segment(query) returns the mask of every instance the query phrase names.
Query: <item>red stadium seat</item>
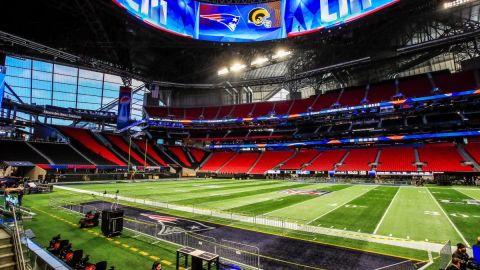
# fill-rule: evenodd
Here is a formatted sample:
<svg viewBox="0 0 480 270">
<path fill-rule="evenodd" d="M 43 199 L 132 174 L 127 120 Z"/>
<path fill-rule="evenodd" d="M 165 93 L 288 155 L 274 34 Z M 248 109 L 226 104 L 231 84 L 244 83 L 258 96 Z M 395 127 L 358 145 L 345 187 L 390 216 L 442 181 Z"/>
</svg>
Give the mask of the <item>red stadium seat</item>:
<svg viewBox="0 0 480 270">
<path fill-rule="evenodd" d="M 344 163 L 335 170 L 339 171 L 370 171 L 371 167 L 369 164 L 374 162 L 377 155 L 378 150 L 375 148 L 366 148 L 364 149 L 354 149 L 350 150 L 346 158 L 343 162 Z"/>
<path fill-rule="evenodd" d="M 76 128 L 58 127 L 59 130 L 67 136 L 74 139 L 83 145 L 92 152 L 97 154 L 101 156 L 107 160 L 117 165 L 123 165 L 121 166 L 127 165 L 122 161 L 106 147 L 95 140 L 88 130 Z"/>
<path fill-rule="evenodd" d="M 145 161 L 144 158 L 140 157 L 136 152 L 129 148 L 131 147 L 126 143 L 122 137 L 114 135 L 106 134 L 105 136 L 108 140 L 109 141 L 121 150 L 127 155 L 130 154 L 130 157 L 142 165 L 145 165 Z M 148 162 L 146 165 L 149 166 Z"/>
<path fill-rule="evenodd" d="M 292 151 L 267 151 L 263 153 L 262 154 L 260 158 L 253 168 L 250 170 L 249 174 L 264 174 L 269 170 L 271 170 L 278 166 L 281 162 L 283 162 L 293 155 L 295 153 Z"/>
<path fill-rule="evenodd" d="M 240 174 L 247 173 L 250 169 L 255 163 L 260 155 L 260 153 L 238 153 L 235 157 L 226 163 L 218 172 L 219 173 L 230 174 Z"/>
<path fill-rule="evenodd" d="M 422 168 L 423 171 L 432 172 L 470 172 L 474 170 L 469 166 L 464 166 L 461 164 L 464 160 L 458 152 L 454 144 L 450 143 L 440 143 L 438 144 L 431 144 L 423 146 L 418 148 L 421 163 L 422 162 L 426 164 Z"/>
<path fill-rule="evenodd" d="M 182 147 L 178 146 L 171 146 L 167 148 L 169 149 L 168 150 L 176 156 L 178 160 L 184 164 L 185 166 L 190 167 L 192 166 L 191 162 L 188 159 Z"/>
<path fill-rule="evenodd" d="M 223 165 L 231 159 L 237 153 L 231 152 L 213 152 L 210 157 L 200 169 L 199 171 L 202 172 L 215 172 L 220 169 Z"/>
<path fill-rule="evenodd" d="M 339 104 L 342 106 L 355 106 L 360 105 L 366 94 L 366 90 L 364 86 L 360 87 L 345 89 L 341 96 L 339 100 Z"/>
<path fill-rule="evenodd" d="M 317 150 L 305 149 L 304 150 L 300 150 L 290 159 L 281 167 L 281 170 L 301 170 L 305 164 L 307 164 L 315 158 L 319 153 Z"/>
<path fill-rule="evenodd" d="M 329 171 L 334 169 L 335 164 L 339 163 L 344 156 L 345 156 L 346 150 L 332 150 L 328 151 L 323 152 L 316 158 L 313 161 L 309 166 L 305 168 L 305 170 L 312 171 Z"/>
<path fill-rule="evenodd" d="M 393 147 L 391 148 L 385 148 L 381 149 L 380 157 L 378 163 L 376 171 L 383 172 L 413 172 L 417 171 L 415 164 L 415 158 L 414 151 L 413 147 Z"/>
</svg>

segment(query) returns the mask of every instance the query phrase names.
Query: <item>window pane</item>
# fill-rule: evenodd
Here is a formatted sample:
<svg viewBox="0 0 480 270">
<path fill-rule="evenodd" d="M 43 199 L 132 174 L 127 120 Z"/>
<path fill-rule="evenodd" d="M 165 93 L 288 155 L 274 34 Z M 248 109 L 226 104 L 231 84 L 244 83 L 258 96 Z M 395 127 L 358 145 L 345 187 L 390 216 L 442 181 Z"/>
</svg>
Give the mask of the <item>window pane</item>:
<svg viewBox="0 0 480 270">
<path fill-rule="evenodd" d="M 31 83 L 30 79 L 22 78 L 15 77 L 5 76 L 5 82 L 14 89 L 17 85 L 19 87 L 30 88 Z"/>
<path fill-rule="evenodd" d="M 87 79 L 83 78 L 79 78 L 79 85 L 80 85 L 92 88 L 102 89 L 102 81 Z"/>
<path fill-rule="evenodd" d="M 119 86 L 120 88 L 121 84 L 117 84 L 105 81 L 104 84 L 104 88 L 107 89 L 115 91 L 119 91 Z"/>
<path fill-rule="evenodd" d="M 68 108 L 75 108 L 75 102 L 66 101 L 60 100 L 53 100 L 53 105 L 56 106 Z"/>
<path fill-rule="evenodd" d="M 107 74 L 105 74 L 105 82 L 109 82 L 114 83 L 121 85 L 123 85 L 123 81 L 122 80 L 119 76 Z"/>
<path fill-rule="evenodd" d="M 118 89 L 117 91 L 104 90 L 103 96 L 106 97 L 114 98 L 118 98 L 119 94 L 119 93 Z"/>
<path fill-rule="evenodd" d="M 21 67 L 30 69 L 31 67 L 31 60 L 27 59 L 22 59 L 9 56 L 7 56 L 6 59 L 6 66 L 10 66 Z"/>
<path fill-rule="evenodd" d="M 79 94 L 93 95 L 97 96 L 101 96 L 102 92 L 102 90 L 97 88 L 92 88 L 83 86 L 79 86 L 78 91 Z"/>
<path fill-rule="evenodd" d="M 30 69 L 19 68 L 15 67 L 7 67 L 6 71 L 6 75 L 8 76 L 12 76 L 25 78 L 29 78 L 31 77 L 31 73 Z"/>
<path fill-rule="evenodd" d="M 46 81 L 52 81 L 52 73 L 40 71 L 35 71 L 34 69 L 33 74 L 33 79 L 36 79 Z"/>
<path fill-rule="evenodd" d="M 42 71 L 50 73 L 53 72 L 53 64 L 45 62 L 37 61 L 34 60 L 32 64 L 33 65 L 33 69 L 38 71 Z"/>
<path fill-rule="evenodd" d="M 52 89 L 52 82 L 46 81 L 36 80 L 32 80 L 32 87 L 37 89 L 50 90 Z"/>
<path fill-rule="evenodd" d="M 35 98 L 51 99 L 52 94 L 51 91 L 47 91 L 38 89 L 32 89 L 32 97 Z"/>
<path fill-rule="evenodd" d="M 76 94 L 69 93 L 55 92 L 53 94 L 53 98 L 57 100 L 68 101 L 76 102 Z"/>
<path fill-rule="evenodd" d="M 81 109 L 95 110 L 99 109 L 99 105 L 95 104 L 85 103 L 78 103 L 78 107 L 76 108 Z"/>
<path fill-rule="evenodd" d="M 86 70 L 80 69 L 79 72 L 79 77 L 85 78 L 89 79 L 102 81 L 103 79 L 103 75 L 102 73 Z"/>
<path fill-rule="evenodd" d="M 77 83 L 77 77 L 71 76 L 66 75 L 54 74 L 54 81 L 56 82 L 63 83 L 72 84 L 76 85 Z"/>
<path fill-rule="evenodd" d="M 66 84 L 58 83 L 54 83 L 54 91 L 61 92 L 76 93 L 77 89 L 76 85 Z"/>
<path fill-rule="evenodd" d="M 33 99 L 32 102 L 32 104 L 41 105 L 51 105 L 51 99 Z"/>
<path fill-rule="evenodd" d="M 77 75 L 78 70 L 77 68 L 60 65 L 56 64 L 54 67 L 54 73 L 59 74 L 74 76 L 76 77 Z"/>
<path fill-rule="evenodd" d="M 101 97 L 93 96 L 83 95 L 79 95 L 78 97 L 78 101 L 81 102 L 88 103 L 92 103 L 97 104 L 97 110 L 100 106 Z"/>
</svg>

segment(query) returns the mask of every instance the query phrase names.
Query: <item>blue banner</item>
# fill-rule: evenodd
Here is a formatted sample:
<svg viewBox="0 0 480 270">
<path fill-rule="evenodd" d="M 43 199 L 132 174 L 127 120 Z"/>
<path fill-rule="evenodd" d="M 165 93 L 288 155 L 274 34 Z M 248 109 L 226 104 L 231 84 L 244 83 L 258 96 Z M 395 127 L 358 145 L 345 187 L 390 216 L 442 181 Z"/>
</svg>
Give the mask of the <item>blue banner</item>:
<svg viewBox="0 0 480 270">
<path fill-rule="evenodd" d="M 0 110 L 2 107 L 4 93 L 5 81 L 4 81 L 5 79 L 6 67 L 2 66 L 0 66 Z"/>
<path fill-rule="evenodd" d="M 131 108 L 132 94 L 132 89 L 129 87 L 120 87 L 118 105 L 117 127 L 118 131 L 119 130 L 129 125 L 130 121 Z"/>
</svg>

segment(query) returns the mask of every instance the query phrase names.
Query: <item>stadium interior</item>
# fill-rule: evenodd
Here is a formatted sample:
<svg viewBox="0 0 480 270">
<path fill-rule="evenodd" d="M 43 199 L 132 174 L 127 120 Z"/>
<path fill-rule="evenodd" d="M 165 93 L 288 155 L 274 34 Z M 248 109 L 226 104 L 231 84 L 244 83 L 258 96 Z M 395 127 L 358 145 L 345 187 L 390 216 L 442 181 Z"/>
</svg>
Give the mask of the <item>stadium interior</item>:
<svg viewBox="0 0 480 270">
<path fill-rule="evenodd" d="M 262 270 L 383 269 L 387 270 L 480 269 L 480 0 L 79 0 L 71 1 L 47 0 L 43 1 L 3 1 L 0 29 L 0 179 L 3 203 L 0 207 L 0 269 L 73 269 Z"/>
</svg>

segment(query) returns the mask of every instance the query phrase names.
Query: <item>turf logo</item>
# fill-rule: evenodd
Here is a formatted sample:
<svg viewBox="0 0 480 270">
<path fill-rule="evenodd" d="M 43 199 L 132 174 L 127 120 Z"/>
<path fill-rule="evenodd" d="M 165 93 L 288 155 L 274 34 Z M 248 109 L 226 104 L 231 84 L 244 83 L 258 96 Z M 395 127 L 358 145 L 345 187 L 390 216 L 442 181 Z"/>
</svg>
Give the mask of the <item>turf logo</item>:
<svg viewBox="0 0 480 270">
<path fill-rule="evenodd" d="M 144 217 L 157 222 L 160 226 L 159 230 L 158 235 L 165 235 L 177 233 L 188 232 L 196 232 L 210 230 L 214 229 L 214 227 L 209 226 L 197 221 L 169 216 L 152 214 L 142 213 L 140 215 Z"/>
<path fill-rule="evenodd" d="M 331 192 L 325 191 L 316 191 L 302 190 L 298 190 L 290 189 L 288 190 L 283 191 L 280 193 L 285 193 L 289 195 L 303 195 L 316 196 L 320 196 L 325 195 Z"/>
</svg>

